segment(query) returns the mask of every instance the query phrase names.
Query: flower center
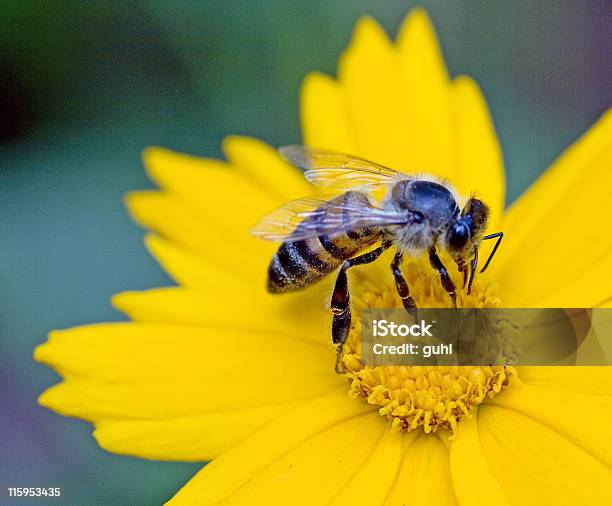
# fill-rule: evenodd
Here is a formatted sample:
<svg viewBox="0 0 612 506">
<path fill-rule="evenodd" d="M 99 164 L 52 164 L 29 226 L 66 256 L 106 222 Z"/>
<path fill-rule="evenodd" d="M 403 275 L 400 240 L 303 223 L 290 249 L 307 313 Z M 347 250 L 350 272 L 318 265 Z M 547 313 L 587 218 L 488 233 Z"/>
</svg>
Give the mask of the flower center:
<svg viewBox="0 0 612 506">
<path fill-rule="evenodd" d="M 507 366 L 365 366 L 361 364 L 361 310 L 368 308 L 385 308 L 402 307 L 394 285 L 389 283 L 381 286 L 380 280 L 389 278 L 389 273 L 378 273 L 374 270 L 356 272 L 352 286 L 357 287 L 352 296 L 353 323 L 341 357 L 344 374 L 350 384 L 349 394 L 354 398 L 360 397 L 370 404 L 377 407 L 380 414 L 392 421 L 392 427 L 397 430 L 409 431 L 422 427 L 425 433 L 434 432 L 441 427 L 454 433 L 460 420 L 464 417 L 470 417 L 475 406 L 496 395 L 517 380 L 518 375 L 515 367 Z M 450 299 L 438 280 L 422 261 L 406 262 L 403 271 L 418 308 L 449 307 Z M 470 296 L 463 289 L 457 272 L 453 276 L 457 290 L 458 306 L 463 307 L 501 307 L 501 301 L 495 296 L 492 286 L 480 277 L 476 278 Z"/>
</svg>

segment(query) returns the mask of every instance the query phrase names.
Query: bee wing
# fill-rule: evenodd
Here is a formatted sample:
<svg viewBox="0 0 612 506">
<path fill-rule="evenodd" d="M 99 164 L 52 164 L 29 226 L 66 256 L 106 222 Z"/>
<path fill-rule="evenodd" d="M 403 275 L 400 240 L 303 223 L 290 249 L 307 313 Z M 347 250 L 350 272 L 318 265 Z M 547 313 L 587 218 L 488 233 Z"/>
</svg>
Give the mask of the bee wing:
<svg viewBox="0 0 612 506">
<path fill-rule="evenodd" d="M 334 235 L 365 227 L 400 225 L 407 222 L 407 217 L 396 212 L 384 210 L 368 200 L 353 201 L 345 202 L 336 195 L 324 197 L 308 197 L 291 201 L 267 215 L 251 230 L 251 234 L 266 240 L 278 242 L 303 240 L 324 235 Z"/>
<path fill-rule="evenodd" d="M 392 169 L 365 159 L 345 154 L 298 145 L 280 147 L 279 151 L 282 156 L 294 165 L 305 170 L 305 178 L 315 185 L 343 191 L 356 188 L 366 188 L 370 190 L 380 189 L 398 181 L 411 178 L 406 175 Z"/>
</svg>

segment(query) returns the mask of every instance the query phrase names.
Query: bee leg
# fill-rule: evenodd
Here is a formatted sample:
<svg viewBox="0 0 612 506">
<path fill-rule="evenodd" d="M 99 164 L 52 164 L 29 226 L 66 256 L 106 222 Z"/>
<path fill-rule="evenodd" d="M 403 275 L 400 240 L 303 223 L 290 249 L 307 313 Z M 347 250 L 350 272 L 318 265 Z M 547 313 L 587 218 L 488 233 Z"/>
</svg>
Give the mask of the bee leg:
<svg viewBox="0 0 612 506">
<path fill-rule="evenodd" d="M 439 273 L 442 285 L 444 289 L 448 292 L 452 302 L 454 308 L 457 309 L 457 301 L 455 289 L 455 286 L 448 273 L 444 265 L 440 259 L 436 251 L 435 247 L 431 246 L 429 250 L 429 258 L 431 266 Z"/>
<path fill-rule="evenodd" d="M 468 296 L 471 292 L 471 290 L 474 278 L 478 263 L 478 248 L 474 248 L 474 255 L 472 261 L 470 265 L 470 270 L 471 268 L 467 292 Z"/>
<path fill-rule="evenodd" d="M 416 305 L 414 300 L 409 293 L 409 288 L 401 270 L 401 263 L 403 259 L 403 253 L 397 252 L 391 264 L 391 269 L 394 276 L 396 287 L 398 294 L 402 300 L 404 307 L 409 314 L 416 315 Z"/>
<path fill-rule="evenodd" d="M 344 371 L 343 367 L 341 363 L 343 347 L 343 344 L 338 344 L 337 347 L 336 351 L 335 370 L 336 374 L 340 374 L 344 372 Z"/>
<path fill-rule="evenodd" d="M 332 339 L 333 343 L 341 346 L 346 340 L 351 321 L 350 301 L 346 271 L 343 265 L 336 280 L 331 302 L 331 309 L 333 314 L 332 329 Z"/>
<path fill-rule="evenodd" d="M 463 287 L 464 289 L 466 285 L 468 280 L 468 268 L 466 264 L 464 263 L 463 259 L 459 259 L 457 262 L 457 266 L 460 273 L 462 273 L 463 277 Z"/>
<path fill-rule="evenodd" d="M 346 271 L 352 266 L 370 263 L 377 259 L 387 247 L 381 246 L 367 253 L 344 261 L 341 267 L 337 277 L 331 301 L 331 309 L 333 313 L 332 328 L 332 341 L 337 347 L 336 372 L 340 372 L 340 362 L 343 344 L 346 342 L 350 328 L 351 322 L 350 299 L 347 276 Z"/>
</svg>

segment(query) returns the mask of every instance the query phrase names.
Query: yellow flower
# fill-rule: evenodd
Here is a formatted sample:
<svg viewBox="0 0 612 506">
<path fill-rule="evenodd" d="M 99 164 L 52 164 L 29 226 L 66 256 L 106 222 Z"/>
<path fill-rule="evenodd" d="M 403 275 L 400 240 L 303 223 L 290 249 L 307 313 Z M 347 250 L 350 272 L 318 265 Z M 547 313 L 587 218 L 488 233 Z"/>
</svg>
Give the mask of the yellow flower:
<svg viewBox="0 0 612 506">
<path fill-rule="evenodd" d="M 329 344 L 329 315 L 323 304 L 331 279 L 301 293 L 277 297 L 264 292 L 266 268 L 276 246 L 248 236 L 248 230 L 263 215 L 284 202 L 313 192 L 297 170 L 287 165 L 273 149 L 253 139 L 233 137 L 223 143 L 228 162 L 191 157 L 152 147 L 144 155 L 147 170 L 162 190 L 133 193 L 127 203 L 136 220 L 154 232 L 146 238 L 147 247 L 180 286 L 119 294 L 112 300 L 133 322 L 99 324 L 52 332 L 47 343 L 37 347 L 34 358 L 55 368 L 65 379 L 42 394 L 40 403 L 62 414 L 92 421 L 97 442 L 109 451 L 151 459 L 210 461 L 174 498 L 171 504 L 298 504 L 579 505 L 612 504 L 612 371 L 608 368 L 533 367 L 514 370 L 479 368 L 449 370 L 385 368 L 363 369 L 353 361 L 356 349 L 349 344 L 343 359 L 349 373 L 340 376 L 333 372 L 334 353 Z M 304 143 L 359 155 L 407 172 L 426 172 L 446 176 L 464 195 L 474 191 L 493 209 L 490 230 L 503 230 L 507 234 L 498 259 L 487 274 L 477 277 L 472 296 L 458 295 L 462 306 L 595 307 L 612 304 L 612 261 L 609 229 L 612 152 L 612 115 L 608 113 L 505 212 L 502 157 L 484 99 L 474 81 L 467 77 L 449 78 L 427 15 L 418 9 L 408 17 L 393 44 L 371 18 L 360 19 L 349 47 L 340 60 L 337 80 L 315 72 L 307 77 L 301 93 Z M 354 306 L 398 305 L 387 263 L 383 260 L 353 272 Z M 431 272 L 405 267 L 417 304 L 448 305 L 448 300 Z"/>
</svg>

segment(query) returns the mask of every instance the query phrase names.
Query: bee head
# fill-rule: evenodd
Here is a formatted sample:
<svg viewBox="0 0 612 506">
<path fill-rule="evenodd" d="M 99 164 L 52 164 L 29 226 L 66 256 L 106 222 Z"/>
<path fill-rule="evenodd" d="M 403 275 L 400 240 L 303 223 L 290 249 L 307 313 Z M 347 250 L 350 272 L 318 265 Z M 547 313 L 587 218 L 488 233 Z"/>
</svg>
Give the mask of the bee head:
<svg viewBox="0 0 612 506">
<path fill-rule="evenodd" d="M 486 227 L 488 215 L 488 207 L 481 201 L 471 197 L 467 202 L 462 211 L 461 216 L 448 228 L 446 239 L 446 245 L 449 252 L 458 264 L 462 264 L 464 260 L 471 257 L 473 250 L 478 244 Z"/>
<path fill-rule="evenodd" d="M 462 211 L 462 218 L 467 218 L 471 219 L 470 228 L 471 235 L 479 241 L 486 227 L 488 218 L 489 210 L 487 206 L 480 200 L 472 197 L 466 203 Z"/>
</svg>

